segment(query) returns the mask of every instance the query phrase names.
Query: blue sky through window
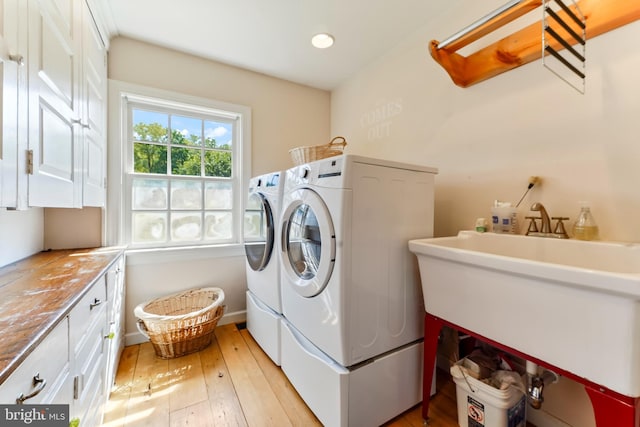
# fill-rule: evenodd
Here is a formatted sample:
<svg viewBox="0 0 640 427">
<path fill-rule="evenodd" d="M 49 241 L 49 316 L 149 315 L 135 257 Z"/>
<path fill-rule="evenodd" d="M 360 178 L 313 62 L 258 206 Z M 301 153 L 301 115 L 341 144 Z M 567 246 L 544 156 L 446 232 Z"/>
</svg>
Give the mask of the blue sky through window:
<svg viewBox="0 0 640 427">
<path fill-rule="evenodd" d="M 232 124 L 219 121 L 204 120 L 204 132 L 205 138 L 212 138 L 216 140 L 218 146 L 227 144 L 232 146 Z M 191 135 L 196 135 L 200 136 L 202 132 L 202 120 L 194 118 L 174 115 L 171 119 L 172 128 L 181 132 L 187 139 Z M 165 127 L 168 127 L 168 114 L 156 112 L 133 109 L 133 125 L 141 123 L 158 123 Z"/>
</svg>

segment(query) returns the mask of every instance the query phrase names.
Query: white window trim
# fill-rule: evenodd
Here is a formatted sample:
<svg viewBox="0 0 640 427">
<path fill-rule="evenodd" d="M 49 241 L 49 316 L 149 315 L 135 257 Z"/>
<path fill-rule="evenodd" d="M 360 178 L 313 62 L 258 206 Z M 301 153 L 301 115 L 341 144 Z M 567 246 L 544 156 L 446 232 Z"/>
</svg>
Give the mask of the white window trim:
<svg viewBox="0 0 640 427">
<path fill-rule="evenodd" d="M 239 135 L 241 159 L 235 164 L 239 167 L 240 187 L 240 196 L 233 205 L 234 212 L 244 212 L 251 170 L 251 109 L 245 106 L 218 101 L 109 79 L 108 119 L 109 124 L 108 141 L 108 171 L 105 245 L 116 246 L 126 245 L 125 214 L 124 209 L 126 205 L 124 198 L 126 193 L 123 186 L 126 172 L 128 129 L 127 99 L 137 100 L 152 99 L 156 101 L 160 99 L 169 100 L 168 106 L 188 106 L 197 111 L 197 106 L 204 109 L 225 112 L 233 112 L 239 121 L 237 128 Z M 237 256 L 238 250 L 242 245 L 242 221 L 238 221 L 236 232 L 239 241 L 232 244 L 207 245 L 188 247 L 165 247 L 130 252 L 134 253 L 149 254 L 155 252 L 186 259 L 193 256 L 194 251 L 202 251 L 220 256 Z"/>
</svg>

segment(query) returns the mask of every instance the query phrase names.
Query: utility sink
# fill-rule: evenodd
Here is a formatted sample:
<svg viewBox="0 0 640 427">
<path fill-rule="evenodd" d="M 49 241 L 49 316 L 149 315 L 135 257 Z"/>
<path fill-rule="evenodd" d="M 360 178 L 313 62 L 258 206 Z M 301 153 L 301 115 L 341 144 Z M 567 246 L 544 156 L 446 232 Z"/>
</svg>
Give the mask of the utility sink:
<svg viewBox="0 0 640 427">
<path fill-rule="evenodd" d="M 411 240 L 408 247 L 417 257 L 421 276 L 425 308 L 428 313 L 462 328 L 485 337 L 626 396 L 640 397 L 640 245 L 611 242 L 594 242 L 469 231 L 461 231 L 457 236 L 451 237 Z"/>
</svg>

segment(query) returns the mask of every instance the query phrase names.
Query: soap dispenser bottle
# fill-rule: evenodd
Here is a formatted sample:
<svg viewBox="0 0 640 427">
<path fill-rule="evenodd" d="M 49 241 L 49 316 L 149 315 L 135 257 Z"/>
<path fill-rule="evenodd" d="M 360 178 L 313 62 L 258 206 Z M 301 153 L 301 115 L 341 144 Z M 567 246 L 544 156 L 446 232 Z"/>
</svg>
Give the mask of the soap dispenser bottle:
<svg viewBox="0 0 640 427">
<path fill-rule="evenodd" d="M 590 202 L 580 202 L 581 209 L 578 217 L 573 227 L 573 237 L 580 240 L 595 240 L 599 239 L 599 231 L 596 223 L 590 210 Z"/>
</svg>

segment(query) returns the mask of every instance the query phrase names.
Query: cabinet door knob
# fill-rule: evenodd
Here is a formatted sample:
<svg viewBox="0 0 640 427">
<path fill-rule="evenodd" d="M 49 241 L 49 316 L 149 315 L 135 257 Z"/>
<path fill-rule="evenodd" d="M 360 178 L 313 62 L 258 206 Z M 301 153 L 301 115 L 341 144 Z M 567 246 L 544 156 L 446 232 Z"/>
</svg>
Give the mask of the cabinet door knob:
<svg viewBox="0 0 640 427">
<path fill-rule="evenodd" d="M 27 400 L 32 398 L 38 395 L 45 387 L 47 383 L 45 379 L 40 377 L 38 372 L 33 378 L 33 386 L 36 387 L 31 393 L 26 395 L 21 393 L 16 400 L 16 404 L 21 405 Z"/>
</svg>

